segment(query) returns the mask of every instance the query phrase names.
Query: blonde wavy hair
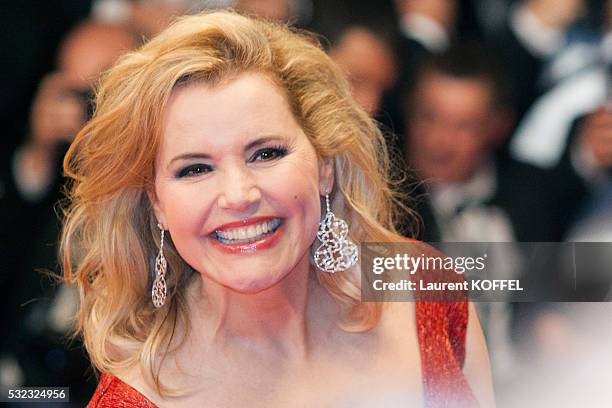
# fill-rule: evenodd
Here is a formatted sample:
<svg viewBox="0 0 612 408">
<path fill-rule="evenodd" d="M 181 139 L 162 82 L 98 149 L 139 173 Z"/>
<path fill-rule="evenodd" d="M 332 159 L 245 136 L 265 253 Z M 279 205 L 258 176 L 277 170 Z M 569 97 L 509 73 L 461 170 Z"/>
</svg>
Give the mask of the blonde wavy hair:
<svg viewBox="0 0 612 408">
<path fill-rule="evenodd" d="M 387 178 L 390 166 L 384 139 L 376 124 L 351 98 L 349 86 L 342 73 L 310 35 L 279 25 L 246 17 L 230 11 L 221 11 L 183 17 L 138 50 L 124 56 L 102 78 L 96 93 L 96 110 L 94 116 L 77 135 L 64 160 L 64 172 L 70 180 L 60 247 L 60 259 L 65 281 L 78 286 L 81 299 L 74 333 L 82 336 L 93 365 L 102 372 L 112 372 L 139 364 L 161 394 L 169 392 L 159 381 L 159 369 L 173 337 L 178 321 L 186 320 L 187 308 L 184 290 L 188 277 L 194 273 L 178 254 L 171 241 L 165 247 L 168 269 L 169 302 L 162 310 L 155 309 L 151 303 L 152 262 L 158 249 L 159 233 L 147 192 L 153 190 L 155 157 L 161 136 L 163 111 L 174 89 L 186 83 L 203 82 L 214 85 L 247 71 L 266 73 L 286 91 L 293 113 L 320 157 L 334 158 L 335 184 L 332 198 L 334 213 L 348 221 L 353 241 L 397 241 L 401 239 L 394 229 L 401 205 Z M 340 327 L 352 331 L 364 331 L 376 325 L 381 311 L 376 304 L 360 303 L 360 285 L 346 274 L 325 274 L 317 271 L 319 281 L 346 312 Z"/>
</svg>

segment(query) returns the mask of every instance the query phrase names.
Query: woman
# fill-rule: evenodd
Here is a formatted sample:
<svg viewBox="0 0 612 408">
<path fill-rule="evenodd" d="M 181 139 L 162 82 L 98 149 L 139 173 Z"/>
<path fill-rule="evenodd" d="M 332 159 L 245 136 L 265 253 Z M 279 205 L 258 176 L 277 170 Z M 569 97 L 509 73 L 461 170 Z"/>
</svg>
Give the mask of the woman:
<svg viewBox="0 0 612 408">
<path fill-rule="evenodd" d="M 224 11 L 182 18 L 143 47 L 119 61 L 103 78 L 97 97 L 97 112 L 77 137 L 65 159 L 65 171 L 72 181 L 61 249 L 65 278 L 80 287 L 81 303 L 77 327 L 95 367 L 103 373 L 90 406 L 265 406 L 468 406 L 492 404 L 487 355 L 476 315 L 466 302 L 442 303 L 426 302 L 377 304 L 360 302 L 356 242 L 402 240 L 392 229 L 397 201 L 386 185 L 387 163 L 382 135 L 369 117 L 350 97 L 350 90 L 340 71 L 311 39 L 279 26 Z"/>
</svg>

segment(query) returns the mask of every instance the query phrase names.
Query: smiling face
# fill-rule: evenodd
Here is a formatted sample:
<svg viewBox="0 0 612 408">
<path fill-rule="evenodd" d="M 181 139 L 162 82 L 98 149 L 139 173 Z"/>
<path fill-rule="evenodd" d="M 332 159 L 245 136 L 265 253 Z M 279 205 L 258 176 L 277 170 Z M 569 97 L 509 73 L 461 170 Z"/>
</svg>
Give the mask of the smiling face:
<svg viewBox="0 0 612 408">
<path fill-rule="evenodd" d="M 156 158 L 155 192 L 151 196 L 157 219 L 169 233 L 178 252 L 189 265 L 206 277 L 236 291 L 254 293 L 273 286 L 299 265 L 307 268 L 311 245 L 315 238 L 320 218 L 320 195 L 332 187 L 332 162 L 319 160 L 314 148 L 294 118 L 284 93 L 272 80 L 261 74 L 248 73 L 213 87 L 206 84 L 192 84 L 175 90 L 166 108 L 162 138 Z"/>
</svg>

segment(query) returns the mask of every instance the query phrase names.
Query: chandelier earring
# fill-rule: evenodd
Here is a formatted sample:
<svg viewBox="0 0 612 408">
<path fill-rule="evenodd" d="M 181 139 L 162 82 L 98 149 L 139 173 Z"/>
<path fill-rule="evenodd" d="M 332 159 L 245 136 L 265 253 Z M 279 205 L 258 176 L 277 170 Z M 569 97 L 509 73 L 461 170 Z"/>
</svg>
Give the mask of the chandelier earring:
<svg viewBox="0 0 612 408">
<path fill-rule="evenodd" d="M 316 249 L 314 256 L 314 262 L 319 269 L 325 272 L 331 273 L 342 272 L 354 266 L 358 260 L 358 251 L 357 247 L 348 237 L 348 226 L 346 222 L 340 218 L 336 217 L 332 211 L 330 205 L 329 194 L 325 194 L 326 212 L 317 232 L 317 238 L 321 241 L 321 245 Z"/>
<path fill-rule="evenodd" d="M 153 283 L 151 294 L 153 304 L 155 308 L 160 308 L 164 306 L 167 300 L 167 285 L 165 280 L 167 269 L 167 262 L 163 252 L 165 231 L 162 226 L 158 223 L 157 227 L 161 230 L 160 247 L 159 252 L 156 257 L 155 264 L 155 277 Z"/>
</svg>

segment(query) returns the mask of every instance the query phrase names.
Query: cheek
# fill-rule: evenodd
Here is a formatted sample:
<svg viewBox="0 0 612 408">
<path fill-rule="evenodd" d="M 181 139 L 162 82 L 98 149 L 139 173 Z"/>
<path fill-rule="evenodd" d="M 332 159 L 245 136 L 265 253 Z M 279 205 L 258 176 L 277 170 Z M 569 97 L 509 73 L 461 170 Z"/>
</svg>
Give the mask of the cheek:
<svg viewBox="0 0 612 408">
<path fill-rule="evenodd" d="M 444 142 L 444 138 L 436 137 L 436 135 L 429 126 L 425 126 L 413 125 L 409 131 L 409 146 L 413 152 L 424 153 L 428 153 L 432 150 L 439 149 L 441 144 Z"/>
<path fill-rule="evenodd" d="M 201 193 L 207 189 L 194 184 L 187 183 L 181 184 L 169 183 L 158 188 L 158 196 L 160 204 L 168 225 L 166 226 L 176 236 L 184 232 L 199 232 L 211 208 L 210 194 Z"/>
<path fill-rule="evenodd" d="M 321 219 L 321 212 L 325 210 L 321 208 L 321 203 L 318 194 L 311 194 L 307 195 L 294 195 L 293 201 L 300 206 L 301 214 L 300 219 L 303 224 L 301 233 L 305 239 L 311 242 L 315 239 L 317 230 Z"/>
<path fill-rule="evenodd" d="M 458 155 L 464 160 L 471 161 L 475 159 L 480 155 L 482 151 L 482 146 L 481 139 L 478 135 L 468 134 L 458 139 L 462 142 L 458 143 L 455 149 Z"/>
<path fill-rule="evenodd" d="M 316 231 L 321 214 L 321 205 L 319 191 L 319 187 L 318 170 L 315 165 L 299 165 L 296 163 L 288 163 L 285 167 L 285 171 L 279 172 L 275 172 L 266 178 L 267 189 L 273 201 L 279 201 L 280 206 L 285 207 L 289 217 L 295 217 L 297 221 L 303 223 L 302 232 L 308 236 L 312 236 Z"/>
</svg>

